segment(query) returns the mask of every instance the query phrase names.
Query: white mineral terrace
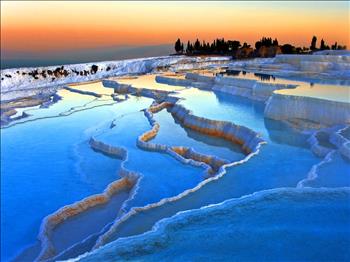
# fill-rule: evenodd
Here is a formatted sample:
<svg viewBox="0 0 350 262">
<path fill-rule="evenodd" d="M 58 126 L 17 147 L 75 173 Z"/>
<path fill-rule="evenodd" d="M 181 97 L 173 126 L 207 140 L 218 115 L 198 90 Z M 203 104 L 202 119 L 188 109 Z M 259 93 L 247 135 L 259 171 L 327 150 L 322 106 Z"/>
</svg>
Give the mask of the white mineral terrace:
<svg viewBox="0 0 350 262">
<path fill-rule="evenodd" d="M 57 89 L 69 93 L 68 100 L 77 95 L 97 100 L 103 96 L 109 103 L 125 105 L 134 98 L 141 107 L 129 114 L 139 114 L 141 120 L 146 120 L 146 128 L 135 136 L 133 147 L 121 146 L 100 140 L 97 136 L 88 134 L 88 148 L 112 158 L 117 158 L 121 162 L 117 178 L 108 184 L 103 191 L 62 207 L 43 218 L 38 236 L 39 242 L 37 249 L 30 254 L 38 261 L 55 261 L 89 252 L 80 258 L 89 260 L 89 256 L 102 258 L 107 249 L 118 247 L 117 232 L 130 220 L 144 212 L 158 208 L 190 196 L 212 182 L 223 178 L 231 167 L 250 164 L 269 140 L 257 131 L 252 128 L 229 121 L 216 120 L 197 115 L 181 103 L 181 90 L 188 88 L 197 88 L 200 93 L 221 93 L 228 96 L 240 97 L 263 106 L 260 118 L 285 124 L 299 134 L 307 136 L 306 145 L 318 159 L 316 164 L 312 163 L 311 171 L 297 185 L 298 189 L 292 194 L 301 195 L 299 189 L 306 187 L 317 178 L 320 168 L 333 161 L 337 154 L 345 159 L 350 160 L 350 142 L 347 133 L 350 123 L 350 68 L 350 56 L 346 53 L 326 54 L 322 53 L 317 55 L 300 56 L 282 55 L 275 58 L 232 62 L 228 57 L 211 57 L 204 58 L 176 56 L 70 65 L 59 67 L 23 68 L 2 70 L 1 101 L 7 111 L 2 117 L 2 123 L 15 123 L 18 117 L 25 117 L 26 104 L 45 107 L 55 103 L 61 98 L 54 96 Z M 130 170 L 125 167 L 133 149 L 152 154 L 162 153 L 178 164 L 186 167 L 199 168 L 204 175 L 196 184 L 178 193 L 137 206 L 127 206 L 134 198 L 140 188 L 140 181 L 146 177 L 140 170 Z M 227 160 L 211 153 L 201 153 L 193 147 L 182 144 L 172 146 L 163 141 L 157 142 L 155 138 L 161 136 L 161 121 L 155 117 L 162 112 L 169 113 L 168 116 L 184 129 L 235 145 L 243 156 L 238 160 Z M 96 207 L 106 208 L 115 196 L 120 196 L 118 205 L 114 206 L 116 215 L 97 232 L 79 240 L 72 245 L 68 243 L 57 245 L 57 241 L 64 230 L 58 231 L 59 226 L 69 224 L 71 220 L 89 212 L 95 212 Z M 232 69 L 242 69 L 253 72 L 277 72 L 284 76 L 306 76 L 314 78 L 315 84 L 311 85 L 305 81 L 278 78 L 270 82 L 260 80 L 250 74 L 238 77 L 215 74 L 222 69 L 224 65 Z M 32 95 L 36 100 L 25 100 L 17 113 L 11 103 Z M 343 85 L 329 84 L 321 84 L 327 78 L 340 80 Z M 271 194 L 278 195 L 281 190 L 285 193 L 289 189 L 275 189 Z M 156 225 L 154 231 L 165 226 L 165 221 Z M 140 104 L 140 98 L 147 99 L 148 105 Z M 71 83 L 87 82 L 82 86 Z M 99 84 L 92 82 L 98 79 L 103 79 Z M 260 191 L 262 195 L 268 197 L 268 193 Z M 119 123 L 113 119 L 112 124 L 118 125 Z M 151 172 L 156 172 L 158 168 L 152 168 Z M 205 69 L 194 71 L 188 69 Z M 166 137 L 173 135 L 166 133 Z"/>
<path fill-rule="evenodd" d="M 247 61 L 239 61 L 229 64 L 229 67 L 233 69 L 243 69 L 248 71 L 263 72 L 268 72 L 277 75 L 288 76 L 293 75 L 301 77 L 306 77 L 310 76 L 318 78 L 320 77 L 324 77 L 338 81 L 340 83 L 346 80 L 349 84 L 350 70 L 350 52 L 345 50 L 346 51 L 337 51 L 332 53 L 332 55 L 325 55 L 324 53 L 311 55 L 278 55 L 274 58 L 260 59 L 255 59 Z"/>
<path fill-rule="evenodd" d="M 36 94 L 43 92 L 49 87 L 55 87 L 67 84 L 102 79 L 108 77 L 135 74 L 143 74 L 159 70 L 176 70 L 198 68 L 206 67 L 211 65 L 227 63 L 230 59 L 229 57 L 209 57 L 205 58 L 195 57 L 173 56 L 160 57 L 114 61 L 109 61 L 92 63 L 57 66 L 7 69 L 1 70 L 1 101 L 5 101 Z"/>
</svg>

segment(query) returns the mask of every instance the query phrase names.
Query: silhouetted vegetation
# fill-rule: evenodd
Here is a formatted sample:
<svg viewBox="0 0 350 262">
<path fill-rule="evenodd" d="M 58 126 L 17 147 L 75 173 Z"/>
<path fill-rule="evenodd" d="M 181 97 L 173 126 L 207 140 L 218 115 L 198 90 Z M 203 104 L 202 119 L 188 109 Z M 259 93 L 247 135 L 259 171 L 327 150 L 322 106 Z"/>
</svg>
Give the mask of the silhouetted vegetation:
<svg viewBox="0 0 350 262">
<path fill-rule="evenodd" d="M 183 53 L 184 48 L 183 43 L 182 44 L 179 38 L 175 43 L 175 50 L 177 53 L 181 53 L 179 52 Z"/>
<path fill-rule="evenodd" d="M 98 66 L 96 65 L 92 65 L 91 68 L 91 73 L 94 74 L 97 72 L 98 68 Z"/>
<path fill-rule="evenodd" d="M 185 55 L 219 55 L 232 56 L 235 58 L 267 57 L 272 57 L 278 54 L 309 54 L 315 51 L 322 50 L 330 50 L 328 49 L 337 50 L 346 49 L 346 46 L 341 46 L 336 43 L 330 47 L 329 47 L 322 38 L 320 45 L 320 48 L 317 48 L 317 37 L 313 35 L 310 47 L 297 47 L 288 43 L 280 45 L 278 40 L 270 37 L 263 37 L 259 40 L 255 42 L 255 49 L 245 42 L 242 44 L 237 40 L 226 40 L 223 38 L 217 38 L 211 43 L 199 40 L 198 37 L 193 43 L 188 40 L 185 50 Z M 175 43 L 175 50 L 177 54 L 184 54 L 184 45 L 179 38 Z"/>
<path fill-rule="evenodd" d="M 296 53 L 296 48 L 290 44 L 285 44 L 281 46 L 281 50 L 283 54 L 291 54 Z"/>
<path fill-rule="evenodd" d="M 255 48 L 258 49 L 263 46 L 267 47 L 274 46 L 278 46 L 278 41 L 277 39 L 273 40 L 271 39 L 273 38 L 269 38 L 263 37 L 261 40 L 256 42 L 255 44 Z"/>
<path fill-rule="evenodd" d="M 310 47 L 311 52 L 312 51 L 316 50 L 317 37 L 315 36 L 313 36 Z"/>
<path fill-rule="evenodd" d="M 342 46 L 337 44 L 337 42 L 335 42 L 335 44 L 330 47 L 326 44 L 324 40 L 322 38 L 320 45 L 320 50 L 331 50 L 329 49 L 336 50 L 345 50 L 346 48 L 345 44 L 344 46 Z"/>
</svg>

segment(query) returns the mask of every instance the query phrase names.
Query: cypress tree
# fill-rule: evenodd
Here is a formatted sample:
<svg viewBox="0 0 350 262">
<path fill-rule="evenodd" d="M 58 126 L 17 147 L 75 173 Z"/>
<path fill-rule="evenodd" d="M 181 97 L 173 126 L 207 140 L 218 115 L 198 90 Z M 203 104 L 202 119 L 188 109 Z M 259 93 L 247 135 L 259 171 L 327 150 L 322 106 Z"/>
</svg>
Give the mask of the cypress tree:
<svg viewBox="0 0 350 262">
<path fill-rule="evenodd" d="M 175 43 L 175 50 L 178 54 L 182 49 L 183 51 L 183 46 L 180 39 L 178 38 L 176 42 Z"/>
<path fill-rule="evenodd" d="M 316 49 L 317 37 L 315 36 L 313 36 L 310 47 L 310 51 L 311 49 L 312 51 Z"/>
</svg>

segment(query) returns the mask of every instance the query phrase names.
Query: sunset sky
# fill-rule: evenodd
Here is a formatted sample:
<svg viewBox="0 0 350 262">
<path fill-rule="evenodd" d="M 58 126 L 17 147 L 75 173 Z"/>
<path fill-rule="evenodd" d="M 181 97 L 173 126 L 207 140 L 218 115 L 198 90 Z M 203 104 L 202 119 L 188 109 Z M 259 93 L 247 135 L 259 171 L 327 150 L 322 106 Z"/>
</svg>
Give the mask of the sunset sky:
<svg viewBox="0 0 350 262">
<path fill-rule="evenodd" d="M 350 46 L 349 33 L 349 5 L 348 1 L 336 2 L 284 2 L 280 1 L 272 2 L 106 2 L 37 1 L 14 2 L 6 1 L 1 1 L 1 49 L 9 54 L 16 52 L 40 52 L 60 50 L 74 50 L 82 48 L 94 48 L 132 45 L 136 46 L 166 44 L 172 43 L 179 37 L 184 41 L 200 38 L 210 42 L 215 38 L 235 39 L 252 44 L 262 36 L 277 37 L 280 43 L 288 43 L 309 46 L 312 35 L 317 35 L 319 39 L 324 38 L 327 44 L 333 44 L 336 40 L 340 44 Z"/>
</svg>

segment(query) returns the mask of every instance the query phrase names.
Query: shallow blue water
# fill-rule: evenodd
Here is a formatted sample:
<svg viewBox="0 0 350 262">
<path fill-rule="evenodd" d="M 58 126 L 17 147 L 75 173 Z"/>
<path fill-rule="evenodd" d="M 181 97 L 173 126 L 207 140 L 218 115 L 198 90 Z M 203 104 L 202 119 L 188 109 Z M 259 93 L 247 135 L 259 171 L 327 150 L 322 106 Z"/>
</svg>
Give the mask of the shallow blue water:
<svg viewBox="0 0 350 262">
<path fill-rule="evenodd" d="M 181 146 L 192 147 L 196 151 L 203 154 L 210 155 L 214 155 L 232 162 L 239 160 L 244 158 L 244 154 L 239 145 L 230 143 L 226 140 L 205 135 L 202 134 L 187 128 L 185 128 L 175 121 L 171 114 L 165 109 L 154 115 L 155 120 L 160 124 L 160 128 L 159 132 L 152 142 L 156 143 L 165 144 L 171 146 Z"/>
<path fill-rule="evenodd" d="M 307 183 L 307 186 L 316 187 L 338 187 L 345 186 L 350 187 L 350 164 L 348 160 L 347 160 L 337 152 L 333 155 L 333 159 L 332 161 L 321 166 L 318 170 L 317 174 L 318 174 L 317 178 Z"/>
<path fill-rule="evenodd" d="M 106 96 L 99 99 L 66 91 L 59 91 L 63 99 L 49 108 L 30 110 L 32 116 L 22 119 L 9 128 L 1 129 L 1 229 L 1 260 L 5 261 L 35 241 L 42 218 L 60 208 L 93 194 L 102 192 L 109 183 L 117 179 L 121 161 L 91 150 L 88 142 L 91 136 L 111 145 L 122 146 L 128 150 L 128 159 L 124 167 L 143 174 L 133 199 L 126 202 L 126 210 L 157 202 L 164 198 L 176 196 L 185 190 L 193 188 L 205 178 L 203 168 L 182 164 L 170 155 L 142 150 L 136 146 L 137 136 L 152 128 L 141 110 L 153 103 L 151 99 L 131 96 L 129 100 L 117 104 Z M 174 202 L 142 212 L 128 220 L 115 232 L 112 239 L 142 233 L 150 229 L 160 219 L 172 216 L 178 212 L 241 197 L 258 191 L 282 187 L 296 187 L 297 183 L 306 178 L 313 165 L 323 160 L 312 154 L 306 141 L 309 136 L 292 130 L 279 122 L 263 119 L 264 103 L 254 101 L 221 93 L 208 92 L 191 88 L 180 92 L 181 103 L 196 115 L 212 119 L 229 121 L 252 129 L 260 133 L 267 144 L 262 146 L 259 154 L 243 164 L 228 168 L 224 176 L 207 184 L 198 190 Z M 258 247 L 269 238 L 273 239 L 268 248 L 280 247 L 269 254 L 241 252 L 240 259 L 276 258 L 281 256 L 282 248 L 301 241 L 292 237 L 278 244 L 282 232 L 274 229 L 279 226 L 277 218 L 286 218 L 288 214 L 286 206 L 295 204 L 294 199 L 277 202 L 267 210 L 262 204 L 262 214 L 244 210 L 236 220 L 223 216 L 217 228 L 211 227 L 216 219 L 209 216 L 207 232 L 199 225 L 193 224 L 174 235 L 174 246 L 159 253 L 144 257 L 151 260 L 170 258 L 170 254 L 183 250 L 183 260 L 212 255 L 219 246 L 233 249 L 224 256 L 236 256 L 235 252 L 247 248 L 248 244 Z M 153 115 L 160 126 L 159 134 L 150 142 L 176 146 L 188 146 L 203 154 L 212 154 L 231 161 L 236 161 L 245 158 L 239 148 L 220 139 L 209 137 L 187 129 L 178 124 L 165 109 Z M 319 168 L 319 176 L 306 185 L 314 187 L 334 187 L 349 186 L 349 164 L 337 153 L 333 160 Z M 333 217 L 329 217 L 312 225 L 308 224 L 303 228 L 293 226 L 291 217 L 282 228 L 287 235 L 300 230 L 304 238 L 315 242 L 309 254 L 327 242 L 327 238 L 344 241 L 340 248 L 346 246 L 349 240 L 339 233 L 340 229 L 318 233 L 316 237 L 305 234 L 322 227 L 322 223 L 330 228 Z M 316 219 L 317 215 L 329 212 L 348 215 L 343 199 L 336 201 L 334 206 L 330 206 L 331 200 L 326 197 L 326 201 L 315 207 L 311 216 Z M 300 207 L 295 207 L 299 225 L 307 219 L 312 203 L 306 199 Z M 230 227 L 237 232 L 239 237 L 230 235 L 223 238 L 212 238 L 213 232 L 223 231 L 227 223 L 233 223 Z M 197 239 L 209 237 L 213 239 L 212 248 L 205 252 L 205 245 Z M 294 252 L 301 252 L 301 246 L 287 250 L 292 261 Z M 337 216 L 335 225 L 342 228 L 348 225 Z M 281 210 L 275 219 L 269 220 L 268 213 Z M 236 242 L 237 238 L 246 240 L 241 245 L 231 246 L 232 241 Z M 197 243 L 192 250 L 186 248 L 192 241 Z M 330 250 L 336 250 L 336 246 L 329 245 Z M 262 238 L 254 237 L 258 232 Z"/>
<path fill-rule="evenodd" d="M 113 235 L 112 239 L 141 233 L 148 230 L 160 219 L 174 215 L 178 211 L 195 208 L 211 204 L 219 203 L 225 200 L 238 197 L 261 190 L 279 187 L 294 187 L 305 178 L 313 165 L 319 163 L 320 159 L 313 155 L 309 149 L 306 140 L 308 136 L 300 134 L 275 121 L 264 119 L 263 114 L 264 104 L 239 97 L 232 97 L 225 94 L 203 91 L 195 89 L 188 89 L 181 92 L 181 96 L 186 99 L 179 101 L 196 115 L 209 118 L 230 121 L 236 124 L 244 125 L 260 133 L 267 143 L 261 147 L 261 152 L 244 164 L 228 168 L 225 176 L 209 183 L 197 191 L 186 196 L 179 200 L 141 213 L 123 224 Z M 179 141 L 189 143 L 187 136 L 176 136 L 180 133 L 164 110 L 154 116 L 161 122 L 170 122 L 171 128 L 165 129 L 173 135 L 168 141 L 175 143 Z M 160 137 L 156 137 L 154 141 L 166 141 L 165 131 Z M 162 128 L 161 124 L 160 133 Z"/>
<path fill-rule="evenodd" d="M 131 100 L 123 104 L 104 107 L 98 107 L 85 111 L 78 112 L 68 116 L 56 118 L 49 118 L 17 125 L 10 128 L 1 130 L 1 205 L 2 209 L 1 216 L 1 238 L 2 260 L 7 260 L 26 246 L 34 242 L 39 231 L 39 227 L 42 219 L 59 208 L 93 194 L 102 192 L 108 184 L 118 178 L 117 174 L 121 161 L 96 153 L 89 147 L 88 142 L 91 135 L 99 131 L 105 125 L 109 126 L 111 120 L 119 115 L 148 106 L 148 101 L 141 101 Z M 57 115 L 60 111 L 71 107 L 70 99 L 63 99 L 51 108 L 37 111 L 38 115 Z M 92 97 L 76 94 L 70 94 L 77 105 L 82 104 Z"/>
<path fill-rule="evenodd" d="M 311 167 L 320 161 L 307 149 L 288 145 L 272 144 L 262 146 L 260 154 L 254 157 L 244 164 L 233 167 L 227 169 L 227 173 L 219 179 L 210 182 L 200 189 L 174 202 L 152 209 L 143 212 L 124 223 L 123 226 L 116 231 L 112 239 L 116 239 L 119 237 L 128 236 L 141 233 L 151 229 L 155 222 L 163 218 L 171 216 L 182 210 L 197 208 L 207 205 L 219 203 L 228 199 L 235 198 L 262 190 L 283 187 L 296 187 L 299 181 L 305 178 Z"/>
<path fill-rule="evenodd" d="M 181 91 L 180 96 L 185 98 L 179 102 L 184 105 L 186 108 L 191 110 L 196 115 L 212 119 L 228 121 L 232 121 L 236 124 L 246 126 L 263 135 L 265 139 L 268 138 L 263 116 L 264 106 L 265 106 L 263 102 L 259 102 L 236 96 L 232 96 L 224 93 L 207 91 L 191 88 Z"/>
<path fill-rule="evenodd" d="M 163 218 L 173 216 L 177 211 L 196 208 L 207 205 L 218 203 L 231 198 L 235 198 L 262 190 L 280 187 L 296 187 L 298 182 L 306 178 L 312 167 L 322 161 L 311 152 L 307 143 L 308 135 L 300 134 L 280 123 L 275 121 L 264 119 L 263 114 L 264 104 L 239 97 L 235 97 L 222 93 L 216 93 L 194 89 L 188 89 L 181 92 L 180 96 L 185 98 L 181 103 L 196 115 L 209 118 L 229 121 L 246 126 L 260 133 L 268 144 L 262 146 L 260 154 L 256 155 L 246 163 L 227 169 L 227 174 L 223 177 L 209 183 L 197 191 L 188 195 L 181 199 L 141 213 L 127 221 L 115 231 L 112 239 L 142 233 L 151 229 L 155 222 Z M 333 177 L 333 182 L 327 182 L 322 186 L 331 186 L 335 184 L 339 186 L 348 186 L 348 176 L 343 174 L 349 170 L 349 163 L 343 162 L 340 166 L 337 158 L 330 164 L 338 168 L 330 168 L 339 174 Z M 141 224 L 142 220 L 142 226 L 135 227 Z"/>
<path fill-rule="evenodd" d="M 210 258 L 216 261 L 348 261 L 350 257 L 350 191 L 342 189 L 334 191 L 304 189 L 300 190 L 290 189 L 282 189 L 269 191 L 239 199 L 233 199 L 221 205 L 178 215 L 160 224 L 155 232 L 148 233 L 144 235 L 122 239 L 101 249 L 99 253 L 95 253 L 81 261 L 101 261 L 128 260 L 149 261 L 200 261 Z"/>
<path fill-rule="evenodd" d="M 141 111 L 125 117 L 116 122 L 116 126 L 112 129 L 98 137 L 98 139 L 111 145 L 122 146 L 128 150 L 128 160 L 124 166 L 128 169 L 140 173 L 143 175 L 133 200 L 128 202 L 127 210 L 134 206 L 142 206 L 160 201 L 163 198 L 174 196 L 189 188 L 193 187 L 203 179 L 203 175 L 204 169 L 200 167 L 196 167 L 182 164 L 171 156 L 154 152 L 145 151 L 136 147 L 136 138 L 144 132 L 149 130 L 151 127 L 147 119 Z M 124 135 L 127 129 L 127 136 Z"/>
</svg>

